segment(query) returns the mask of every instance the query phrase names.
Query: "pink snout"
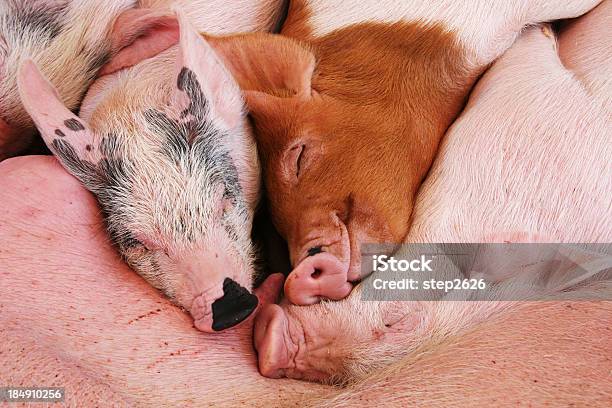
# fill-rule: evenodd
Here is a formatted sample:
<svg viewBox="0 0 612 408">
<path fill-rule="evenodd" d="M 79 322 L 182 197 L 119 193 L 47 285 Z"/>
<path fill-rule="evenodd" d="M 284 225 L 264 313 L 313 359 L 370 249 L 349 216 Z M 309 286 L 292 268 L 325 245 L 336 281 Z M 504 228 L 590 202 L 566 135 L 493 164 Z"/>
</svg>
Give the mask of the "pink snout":
<svg viewBox="0 0 612 408">
<path fill-rule="evenodd" d="M 328 253 L 321 253 L 305 258 L 290 274 L 285 283 L 284 289 L 286 297 L 291 303 L 299 305 L 311 305 L 319 302 L 321 298 L 336 300 L 344 299 L 352 291 L 352 284 L 347 281 L 347 275 L 348 267 L 342 263 L 335 257 Z"/>
<path fill-rule="evenodd" d="M 197 329 L 204 332 L 213 333 L 234 327 L 245 320 L 254 312 L 257 307 L 259 302 L 257 296 L 253 295 L 246 289 L 230 278 L 225 278 L 222 288 L 221 285 L 205 292 L 194 299 L 190 311 L 194 320 L 194 324 Z"/>
</svg>

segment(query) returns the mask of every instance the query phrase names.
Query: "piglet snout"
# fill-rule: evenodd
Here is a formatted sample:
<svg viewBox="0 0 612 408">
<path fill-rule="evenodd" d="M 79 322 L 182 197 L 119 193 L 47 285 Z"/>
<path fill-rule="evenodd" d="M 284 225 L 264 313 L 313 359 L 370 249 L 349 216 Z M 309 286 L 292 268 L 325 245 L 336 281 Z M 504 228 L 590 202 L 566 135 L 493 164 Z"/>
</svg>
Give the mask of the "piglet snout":
<svg viewBox="0 0 612 408">
<path fill-rule="evenodd" d="M 241 286 L 230 278 L 225 278 L 223 285 L 223 289 L 224 295 L 213 302 L 212 307 L 213 316 L 212 329 L 218 331 L 224 330 L 234 326 L 241 322 L 251 315 L 258 305 L 258 297 L 252 294 L 245 288 Z"/>
<path fill-rule="evenodd" d="M 259 302 L 258 298 L 236 282 L 229 278 L 225 278 L 222 287 L 213 288 L 205 292 L 194 300 L 190 311 L 194 319 L 195 327 L 204 332 L 212 333 L 221 331 L 235 326 L 244 321 L 254 312 L 257 307 Z"/>
<path fill-rule="evenodd" d="M 347 266 L 342 263 L 335 257 L 328 253 L 323 252 L 312 255 L 306 258 L 291 272 L 286 281 L 284 286 L 285 294 L 290 302 L 299 305 L 308 305 L 317 303 L 322 298 L 334 300 L 339 300 L 345 298 L 352 291 L 352 284 L 347 281 Z"/>
</svg>

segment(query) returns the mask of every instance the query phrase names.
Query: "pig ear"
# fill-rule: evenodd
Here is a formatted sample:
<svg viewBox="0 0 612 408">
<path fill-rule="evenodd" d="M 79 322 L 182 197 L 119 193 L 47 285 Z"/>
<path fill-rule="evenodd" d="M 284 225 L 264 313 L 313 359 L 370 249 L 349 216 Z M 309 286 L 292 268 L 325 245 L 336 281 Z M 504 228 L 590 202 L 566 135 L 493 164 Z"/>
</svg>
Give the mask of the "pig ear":
<svg viewBox="0 0 612 408">
<path fill-rule="evenodd" d="M 255 136 L 258 144 L 262 147 L 264 151 L 278 149 L 279 143 L 283 145 L 292 132 L 279 131 L 279 129 L 285 129 L 292 124 L 291 115 L 294 112 L 299 111 L 301 100 L 293 98 L 285 98 L 272 95 L 268 93 L 256 91 L 245 91 L 244 96 L 250 115 L 257 130 Z"/>
<path fill-rule="evenodd" d="M 135 65 L 144 60 L 152 57 L 167 49 L 178 42 L 179 32 L 177 19 L 172 13 L 147 9 L 132 9 L 124 12 L 116 19 L 111 34 L 111 50 L 114 56 L 102 69 L 99 75 L 106 75 Z"/>
<path fill-rule="evenodd" d="M 245 91 L 244 96 L 247 106 L 252 116 L 256 122 L 269 123 L 276 123 L 276 120 L 280 118 L 283 109 L 286 109 L 285 104 L 285 98 L 278 97 L 264 92 L 256 91 Z"/>
<path fill-rule="evenodd" d="M 82 181 L 88 188 L 92 185 L 95 172 L 91 170 L 92 162 L 95 156 L 99 156 L 97 148 L 94 144 L 94 137 L 87 124 L 71 112 L 60 100 L 56 91 L 31 60 L 26 60 L 20 68 L 18 76 L 18 87 L 23 105 L 32 118 L 40 132 L 42 137 L 49 148 L 56 156 L 67 170 Z"/>
<path fill-rule="evenodd" d="M 180 43 L 176 66 L 177 89 L 173 96 L 172 104 L 184 119 L 189 115 L 198 118 L 203 118 L 210 112 L 209 119 L 218 121 L 220 126 L 230 129 L 235 127 L 245 118 L 244 105 L 240 89 L 231 74 L 225 67 L 213 49 L 207 42 L 195 29 L 180 10 L 175 10 L 180 26 Z"/>
<path fill-rule="evenodd" d="M 254 90 L 282 96 L 290 96 L 309 97 L 311 93 L 311 82 L 316 63 L 315 57 L 307 46 L 293 39 L 273 34 L 263 34 L 259 33 L 225 37 L 210 37 L 210 42 L 234 76 L 243 90 Z"/>
</svg>

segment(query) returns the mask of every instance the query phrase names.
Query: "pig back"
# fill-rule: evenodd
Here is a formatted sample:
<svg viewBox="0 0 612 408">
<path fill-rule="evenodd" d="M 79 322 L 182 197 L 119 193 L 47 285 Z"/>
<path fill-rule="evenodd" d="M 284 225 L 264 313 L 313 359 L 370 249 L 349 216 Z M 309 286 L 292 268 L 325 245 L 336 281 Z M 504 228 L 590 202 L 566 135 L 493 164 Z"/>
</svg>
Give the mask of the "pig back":
<svg viewBox="0 0 612 408">
<path fill-rule="evenodd" d="M 483 77 L 476 86 L 464 111 L 447 133 L 436 161 L 418 196 L 413 225 L 407 241 L 460 242 L 485 241 L 493 235 L 521 232 L 538 233 L 544 240 L 563 242 L 609 242 L 612 238 L 612 231 L 608 221 L 612 215 L 610 199 L 612 195 L 611 128 L 609 116 L 598 99 L 584 87 L 580 80 L 562 64 L 557 52 L 557 44 L 551 30 L 547 28 L 533 28 L 523 34 L 519 40 Z M 606 65 L 596 69 L 609 71 L 611 64 Z"/>
</svg>

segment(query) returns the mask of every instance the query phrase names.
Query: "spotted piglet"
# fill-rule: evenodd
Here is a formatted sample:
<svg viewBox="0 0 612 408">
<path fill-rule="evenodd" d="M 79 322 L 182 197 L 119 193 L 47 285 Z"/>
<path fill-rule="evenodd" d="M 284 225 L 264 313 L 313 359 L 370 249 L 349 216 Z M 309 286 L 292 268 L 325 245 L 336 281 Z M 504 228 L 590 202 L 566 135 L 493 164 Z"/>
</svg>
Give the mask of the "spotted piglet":
<svg viewBox="0 0 612 408">
<path fill-rule="evenodd" d="M 98 199 L 111 237 L 117 245 L 123 257 L 134 270 L 193 316 L 197 328 L 206 332 L 215 332 L 234 326 L 248 317 L 258 305 L 258 298 L 250 293 L 253 270 L 253 252 L 250 237 L 253 215 L 259 196 L 259 165 L 254 142 L 238 86 L 217 58 L 216 54 L 180 11 L 166 15 L 157 13 L 141 20 L 148 27 L 146 36 L 134 41 L 123 50 L 135 62 L 142 53 L 139 64 L 125 67 L 101 78 L 89 89 L 78 118 L 64 105 L 53 88 L 31 61 L 22 65 L 19 76 L 19 87 L 24 105 L 34 120 L 46 143 L 67 170 L 80 180 Z M 143 55 L 150 49 L 148 41 L 155 41 L 155 29 L 174 30 L 179 43 L 152 58 Z M 119 27 L 115 35 L 124 35 Z M 135 32 L 131 24 L 126 31 Z"/>
</svg>

